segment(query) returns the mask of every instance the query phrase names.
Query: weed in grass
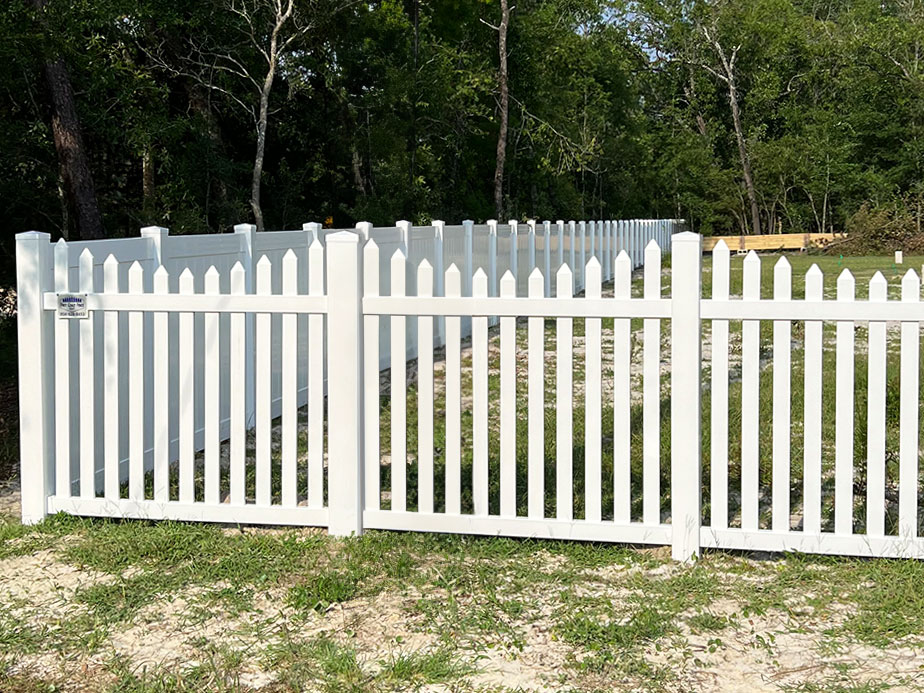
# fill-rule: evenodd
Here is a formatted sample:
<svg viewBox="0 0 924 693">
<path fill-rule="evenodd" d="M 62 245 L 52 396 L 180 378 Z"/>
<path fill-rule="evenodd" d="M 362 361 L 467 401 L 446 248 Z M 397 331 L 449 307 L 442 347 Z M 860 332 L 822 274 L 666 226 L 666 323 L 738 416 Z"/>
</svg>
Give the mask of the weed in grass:
<svg viewBox="0 0 924 693">
<path fill-rule="evenodd" d="M 307 642 L 298 642 L 288 639 L 268 651 L 268 665 L 278 673 L 278 681 L 293 690 L 316 690 L 337 693 L 361 692 L 367 690 L 367 685 L 371 678 L 363 671 L 358 660 L 356 651 L 351 647 L 340 644 L 328 636 L 321 636 Z"/>
<path fill-rule="evenodd" d="M 418 689 L 421 685 L 443 683 L 459 678 L 474 671 L 472 667 L 456 659 L 448 649 L 443 648 L 430 652 L 420 652 L 400 653 L 380 662 L 381 669 L 376 679 L 390 689 L 396 687 Z"/>
<path fill-rule="evenodd" d="M 729 619 L 724 616 L 719 616 L 709 611 L 703 611 L 694 615 L 687 619 L 687 624 L 694 633 L 717 632 L 724 630 L 730 623 Z"/>
<path fill-rule="evenodd" d="M 312 577 L 304 583 L 290 588 L 287 597 L 287 604 L 298 611 L 325 611 L 331 604 L 340 603 L 352 599 L 357 595 L 358 589 L 357 581 L 353 575 L 337 571 L 328 571 Z"/>
</svg>

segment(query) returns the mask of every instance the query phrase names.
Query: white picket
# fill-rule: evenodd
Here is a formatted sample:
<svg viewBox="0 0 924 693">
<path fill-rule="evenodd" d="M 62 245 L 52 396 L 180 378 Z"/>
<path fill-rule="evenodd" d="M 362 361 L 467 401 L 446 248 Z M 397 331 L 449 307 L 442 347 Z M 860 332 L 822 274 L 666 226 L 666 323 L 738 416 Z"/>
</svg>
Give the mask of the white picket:
<svg viewBox="0 0 924 693">
<path fill-rule="evenodd" d="M 380 468 L 381 464 L 380 451 L 380 412 L 379 337 L 364 339 L 364 373 L 363 377 L 364 387 L 364 467 L 365 488 L 364 499 L 365 507 L 371 510 L 380 510 L 381 503 Z M 374 297 L 379 295 L 379 249 L 373 238 L 366 242 L 363 251 L 363 290 L 366 297 Z M 380 335 L 380 316 L 366 314 L 363 319 L 364 335 Z"/>
<path fill-rule="evenodd" d="M 586 265 L 587 261 L 586 234 L 586 225 L 584 221 L 578 221 L 578 238 L 579 262 L 578 268 L 580 275 L 580 282 L 576 292 L 583 292 L 586 285 Z"/>
<path fill-rule="evenodd" d="M 564 220 L 556 220 L 557 242 L 557 248 L 558 256 L 557 263 L 559 267 L 564 263 Z"/>
<path fill-rule="evenodd" d="M 545 435 L 544 414 L 544 317 L 528 317 L 528 324 L 528 470 L 528 518 L 541 519 L 544 515 L 544 439 Z M 529 274 L 528 293 L 530 298 L 542 298 L 544 291 L 544 280 L 541 272 L 536 268 Z"/>
<path fill-rule="evenodd" d="M 557 318 L 556 324 L 556 515 L 559 520 L 569 521 L 573 519 L 573 373 L 573 320 L 569 318 Z M 573 296 L 571 269 L 562 263 L 557 273 L 556 282 L 556 296 L 562 300 Z"/>
<path fill-rule="evenodd" d="M 104 424 L 104 496 L 108 499 L 118 499 L 120 495 L 119 482 L 119 361 L 120 342 L 119 335 L 119 311 L 105 311 L 103 318 L 103 349 L 104 363 L 103 386 Z M 105 293 L 119 294 L 119 263 L 116 257 L 110 254 L 103 263 L 104 282 L 103 289 Z"/>
<path fill-rule="evenodd" d="M 917 488 L 918 482 L 920 381 L 919 364 L 920 342 L 920 322 L 901 322 L 900 372 L 900 392 L 899 415 L 900 422 L 899 459 L 899 537 L 908 540 L 917 537 L 918 523 Z M 920 301 L 920 279 L 910 268 L 902 279 L 901 302 L 906 303 L 916 303 Z"/>
<path fill-rule="evenodd" d="M 281 409 L 281 497 L 282 505 L 292 507 L 298 504 L 297 470 L 298 424 L 297 384 L 298 315 L 291 313 L 287 313 L 282 316 L 281 349 L 282 396 Z M 293 249 L 289 248 L 282 259 L 282 295 L 293 296 L 298 294 L 298 258 Z M 308 351 L 320 352 L 323 357 L 323 347 Z"/>
<path fill-rule="evenodd" d="M 445 417 L 445 503 L 446 513 L 458 515 L 461 511 L 461 328 L 460 317 L 446 317 L 445 382 Z M 458 297 L 462 295 L 462 287 L 461 274 L 454 263 L 446 270 L 445 281 L 446 297 Z"/>
<path fill-rule="evenodd" d="M 660 453 L 660 386 L 661 330 L 660 320 L 646 318 L 643 323 L 643 515 L 645 524 L 659 524 L 661 520 Z M 645 249 L 644 286 L 644 299 L 658 299 L 661 295 L 661 263 L 660 250 L 655 242 L 650 241 Z"/>
<path fill-rule="evenodd" d="M 153 320 L 153 410 L 152 414 L 154 433 L 154 500 L 161 503 L 170 499 L 169 475 L 170 451 L 171 438 L 170 431 L 170 405 L 169 382 L 170 373 L 169 324 L 169 315 L 165 312 L 155 312 Z M 155 295 L 164 296 L 169 292 L 169 274 L 165 266 L 161 265 L 154 271 L 153 290 Z"/>
<path fill-rule="evenodd" d="M 322 508 L 324 501 L 324 442 L 325 362 L 326 347 L 325 336 L 325 315 L 317 313 L 313 313 L 308 316 L 308 398 L 307 467 L 308 473 L 307 506 L 313 508 Z M 324 248 L 320 240 L 315 238 L 308 250 L 308 296 L 319 297 L 324 296 L 325 284 Z M 378 397 L 374 397 L 374 403 L 377 407 Z M 374 364 L 378 364 L 377 358 Z"/>
<path fill-rule="evenodd" d="M 746 530 L 757 530 L 759 521 L 759 369 L 760 325 L 759 320 L 742 320 L 742 327 L 741 444 L 741 527 Z M 743 297 L 745 301 L 755 301 L 760 299 L 760 259 L 754 251 L 750 251 L 743 262 Z"/>
<path fill-rule="evenodd" d="M 55 436 L 55 495 L 63 498 L 70 497 L 73 493 L 71 467 L 72 458 L 71 439 L 71 361 L 70 326 L 73 321 L 66 319 L 55 319 L 55 419 L 56 423 Z M 66 241 L 62 238 L 54 246 L 54 277 L 55 292 L 66 293 L 70 291 L 69 274 L 69 249 Z"/>
<path fill-rule="evenodd" d="M 822 321 L 806 320 L 805 325 L 804 372 L 804 458 L 803 483 L 804 487 L 803 508 L 803 531 L 807 533 L 819 533 L 821 529 L 821 488 L 822 466 L 821 453 L 822 449 L 821 426 L 822 404 L 822 333 L 823 325 Z M 823 275 L 817 264 L 813 264 L 806 274 L 805 281 L 805 301 L 821 301 L 823 297 Z"/>
<path fill-rule="evenodd" d="M 512 517 L 516 515 L 516 433 L 517 419 L 516 396 L 516 317 L 500 317 L 500 324 L 500 510 L 501 516 Z M 512 298 L 516 296 L 516 279 L 511 271 L 507 271 L 500 280 L 500 297 L 505 298 Z"/>
<path fill-rule="evenodd" d="M 543 257 L 544 261 L 543 266 L 544 285 L 545 297 L 552 297 L 551 288 L 552 269 L 551 262 L 551 222 L 547 220 L 543 222 Z"/>
<path fill-rule="evenodd" d="M 271 457 L 272 431 L 271 382 L 272 362 L 271 331 L 272 325 L 270 313 L 258 313 L 255 322 L 255 481 L 256 504 L 268 507 L 272 501 L 271 479 L 272 475 Z M 272 263 L 267 255 L 262 255 L 256 266 L 256 294 L 269 296 L 272 292 Z"/>
<path fill-rule="evenodd" d="M 178 366 L 179 376 L 179 499 L 181 503 L 192 503 L 194 499 L 195 411 L 195 391 L 194 314 L 190 312 L 182 312 L 179 316 L 179 336 L 178 340 L 179 358 Z M 187 295 L 194 293 L 194 278 L 190 269 L 186 268 L 179 277 L 179 293 Z"/>
<path fill-rule="evenodd" d="M 129 422 L 128 436 L 129 440 L 129 480 L 128 497 L 132 500 L 143 500 L 145 493 L 144 465 L 145 443 L 144 435 L 146 418 L 145 411 L 144 369 L 146 357 L 144 335 L 144 312 L 132 311 L 128 318 L 128 346 L 129 362 L 128 366 Z M 140 262 L 136 261 L 129 267 L 128 278 L 128 290 L 131 295 L 142 295 L 144 291 L 144 270 Z"/>
<path fill-rule="evenodd" d="M 601 442 L 602 434 L 601 407 L 602 327 L 600 318 L 587 318 L 585 322 L 585 519 L 591 522 L 599 522 L 601 518 L 602 504 L 601 496 L 602 472 Z M 586 268 L 587 283 L 585 295 L 588 299 L 598 299 L 602 296 L 601 285 L 601 266 L 596 257 L 591 257 Z"/>
<path fill-rule="evenodd" d="M 631 325 L 629 318 L 614 319 L 613 369 L 614 385 L 613 389 L 614 441 L 613 457 L 614 461 L 614 520 L 618 523 L 628 523 L 631 519 Z M 626 251 L 621 249 L 615 261 L 614 299 L 627 300 L 631 298 L 631 259 Z"/>
<path fill-rule="evenodd" d="M 853 501 L 854 407 L 854 374 L 855 366 L 854 343 L 854 322 L 838 321 L 836 328 L 836 359 L 835 442 L 835 532 L 841 534 L 850 534 L 853 530 Z M 855 280 L 848 269 L 844 269 L 837 280 L 837 301 L 842 302 L 855 302 Z"/>
<path fill-rule="evenodd" d="M 246 425 L 246 388 L 245 379 L 247 370 L 245 352 L 245 313 L 232 313 L 230 317 L 229 399 L 230 433 L 230 473 L 229 477 L 230 495 L 230 503 L 242 506 L 245 502 Z M 245 270 L 241 262 L 236 262 L 230 272 L 230 291 L 232 295 L 243 295 L 246 290 L 246 281 Z"/>
<path fill-rule="evenodd" d="M 772 433 L 773 439 L 772 456 L 772 528 L 777 531 L 786 531 L 790 530 L 791 398 L 791 322 L 787 320 L 776 320 L 773 324 L 773 378 Z M 791 265 L 785 257 L 781 257 L 774 266 L 774 300 L 786 302 L 791 301 Z"/>
<path fill-rule="evenodd" d="M 725 320 L 712 320 L 711 368 L 711 385 L 710 492 L 710 523 L 713 528 L 724 529 L 728 527 L 728 455 L 729 425 L 728 421 L 729 385 L 729 322 Z M 730 254 L 726 243 L 721 239 L 713 249 L 712 287 L 712 299 L 719 301 L 729 299 L 730 265 Z"/>
<path fill-rule="evenodd" d="M 83 499 L 96 497 L 95 419 L 94 332 L 96 313 L 92 311 L 88 317 L 80 321 L 79 334 L 79 393 L 80 413 L 80 495 Z M 79 256 L 79 285 L 81 293 L 94 293 L 94 258 L 88 247 Z"/>
<path fill-rule="evenodd" d="M 421 315 L 418 319 L 418 469 L 418 511 L 425 513 L 432 513 L 434 509 L 434 398 L 433 317 Z M 433 268 L 425 258 L 418 267 L 417 282 L 418 295 L 424 297 L 433 296 Z"/>
<path fill-rule="evenodd" d="M 473 424 L 473 498 L 475 515 L 488 515 L 488 419 L 489 415 L 488 390 L 488 317 L 478 316 L 472 318 L 472 388 L 473 402 L 472 406 Z M 473 298 L 484 299 L 488 297 L 487 275 L 480 267 L 473 276 Z"/>
<path fill-rule="evenodd" d="M 407 402 L 406 386 L 407 382 L 406 360 L 406 317 L 402 315 L 391 315 L 390 346 L 390 365 L 391 439 L 390 457 L 391 461 L 391 510 L 401 512 L 406 511 L 407 467 L 406 412 Z M 392 296 L 406 296 L 406 259 L 404 253 L 399 248 L 392 256 L 390 264 Z"/>
<path fill-rule="evenodd" d="M 866 533 L 873 536 L 885 536 L 885 500 L 886 398 L 886 323 L 882 321 L 870 321 L 868 327 L 868 388 L 867 411 L 867 502 Z M 869 283 L 869 302 L 887 302 L 888 283 L 882 273 L 877 271 Z"/>
</svg>

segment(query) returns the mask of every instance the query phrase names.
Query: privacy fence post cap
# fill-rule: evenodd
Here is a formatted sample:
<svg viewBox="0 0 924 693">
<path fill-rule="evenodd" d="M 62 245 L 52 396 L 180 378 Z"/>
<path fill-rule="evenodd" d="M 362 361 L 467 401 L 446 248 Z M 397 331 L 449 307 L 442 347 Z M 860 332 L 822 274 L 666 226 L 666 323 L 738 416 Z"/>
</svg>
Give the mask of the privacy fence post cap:
<svg viewBox="0 0 924 693">
<path fill-rule="evenodd" d="M 339 231 L 325 237 L 328 244 L 333 243 L 352 243 L 357 244 L 359 241 L 359 237 L 357 234 L 347 231 Z"/>
</svg>

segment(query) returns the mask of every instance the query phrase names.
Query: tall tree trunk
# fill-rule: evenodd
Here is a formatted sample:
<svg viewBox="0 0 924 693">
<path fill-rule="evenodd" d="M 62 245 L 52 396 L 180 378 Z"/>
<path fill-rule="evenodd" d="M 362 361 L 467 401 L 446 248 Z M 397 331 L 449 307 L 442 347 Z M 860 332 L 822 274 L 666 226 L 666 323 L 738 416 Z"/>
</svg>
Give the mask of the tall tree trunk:
<svg viewBox="0 0 924 693">
<path fill-rule="evenodd" d="M 508 129 L 508 116 L 509 102 L 507 56 L 507 33 L 510 14 L 507 0 L 501 0 L 501 22 L 498 28 L 499 65 L 498 79 L 500 120 L 496 154 L 496 164 L 494 182 L 494 195 L 495 213 L 498 220 L 503 219 L 503 189 Z"/>
<path fill-rule="evenodd" d="M 52 107 L 52 131 L 61 173 L 65 186 L 69 203 L 73 210 L 79 239 L 94 239 L 104 237 L 103 224 L 83 137 L 73 88 L 67 68 L 62 58 L 48 56 L 43 67 Z M 44 30 L 48 30 L 43 16 L 45 0 L 31 0 Z"/>
<path fill-rule="evenodd" d="M 154 204 L 155 184 L 153 154 L 153 146 L 149 143 L 146 144 L 142 153 L 142 187 L 143 201 L 142 205 L 144 214 L 149 217 L 153 212 Z M 147 221 L 152 221 L 148 218 Z"/>
<path fill-rule="evenodd" d="M 741 123 L 737 92 L 733 69 L 728 74 L 728 83 L 729 99 L 734 127 L 741 163 L 746 192 L 750 208 L 752 227 L 752 233 L 761 234 L 761 229 L 759 208 L 753 179 L 751 166 Z"/>
<path fill-rule="evenodd" d="M 274 76 L 275 66 L 271 66 L 264 81 L 260 99 L 259 114 L 256 126 L 256 149 L 252 174 L 251 197 L 251 206 L 254 216 L 255 223 L 258 232 L 262 232 L 264 228 L 264 221 L 260 198 L 263 167 L 265 155 L 265 146 L 268 117 L 268 108 L 269 96 Z"/>
</svg>

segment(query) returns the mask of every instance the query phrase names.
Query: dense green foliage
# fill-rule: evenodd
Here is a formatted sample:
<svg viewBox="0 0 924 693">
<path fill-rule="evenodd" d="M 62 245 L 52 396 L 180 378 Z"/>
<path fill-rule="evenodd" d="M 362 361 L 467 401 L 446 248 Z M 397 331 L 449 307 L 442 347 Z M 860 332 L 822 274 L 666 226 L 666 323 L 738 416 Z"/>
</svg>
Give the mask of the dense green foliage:
<svg viewBox="0 0 924 693">
<path fill-rule="evenodd" d="M 509 36 L 510 116 L 503 212 L 510 217 L 682 216 L 704 233 L 753 231 L 743 164 L 749 161 L 761 230 L 844 230 L 856 212 L 887 208 L 920 231 L 924 186 L 924 14 L 920 0 L 708 0 L 522 0 L 513 10 Z M 62 56 L 69 71 L 107 235 L 125 235 L 150 222 L 169 226 L 173 233 L 219 231 L 250 218 L 250 179 L 255 147 L 254 114 L 260 91 L 236 70 L 262 79 L 267 63 L 258 50 L 271 0 L 201 0 L 179 4 L 162 0 L 48 0 L 42 13 L 26 0 L 15 0 L 0 7 L 0 198 L 9 232 L 33 228 L 74 236 L 51 131 L 50 104 L 42 68 L 49 56 Z M 381 224 L 399 218 L 483 219 L 494 216 L 492 189 L 497 131 L 497 1 L 493 0 L 380 0 L 355 4 L 340 0 L 299 0 L 270 99 L 262 199 L 267 228 L 291 227 L 330 216 L 339 227 L 363 218 Z M 720 50 L 734 62 L 742 145 L 738 146 Z M 143 161 L 147 158 L 151 185 L 143 193 Z"/>
</svg>

